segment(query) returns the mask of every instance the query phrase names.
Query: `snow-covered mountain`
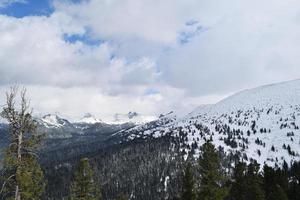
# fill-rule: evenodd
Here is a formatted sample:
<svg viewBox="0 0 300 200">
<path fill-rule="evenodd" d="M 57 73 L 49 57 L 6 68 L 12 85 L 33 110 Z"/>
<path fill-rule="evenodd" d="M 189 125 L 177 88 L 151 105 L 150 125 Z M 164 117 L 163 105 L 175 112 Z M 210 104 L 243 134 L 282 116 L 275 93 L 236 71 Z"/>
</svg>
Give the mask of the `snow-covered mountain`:
<svg viewBox="0 0 300 200">
<path fill-rule="evenodd" d="M 50 128 L 57 128 L 69 125 L 72 124 L 67 120 L 62 118 L 55 114 L 48 114 L 42 117 L 43 118 L 38 119 L 38 123 L 39 122 L 45 126 L 45 127 Z"/>
<path fill-rule="evenodd" d="M 57 114 L 48 114 L 41 117 L 34 117 L 38 124 L 38 131 L 45 134 L 47 138 L 52 139 L 64 139 L 71 138 L 74 136 L 83 136 L 98 135 L 110 133 L 111 134 L 115 132 L 133 127 L 139 124 L 145 123 L 155 119 L 156 118 L 143 116 L 135 112 L 130 112 L 127 114 L 116 114 L 112 121 L 103 121 L 88 113 L 84 115 L 81 119 L 73 122 L 61 117 Z M 7 122 L 4 120 L 0 122 L 0 129 L 4 127 Z"/>
<path fill-rule="evenodd" d="M 90 114 L 85 115 L 81 120 L 73 123 L 54 114 L 49 114 L 37 119 L 41 128 L 42 132 L 46 132 L 50 138 L 71 138 L 74 136 L 92 135 L 96 137 L 101 136 L 101 134 L 108 133 L 113 137 L 120 136 L 126 141 L 133 140 L 137 138 L 158 138 L 166 135 L 180 138 L 180 145 L 182 151 L 199 153 L 198 147 L 206 140 L 212 140 L 217 147 L 222 149 L 228 154 L 239 154 L 241 158 L 247 161 L 253 159 L 257 160 L 260 164 L 281 165 L 285 159 L 288 163 L 294 160 L 300 160 L 300 80 L 296 80 L 287 82 L 269 85 L 243 91 L 233 95 L 215 104 L 211 105 L 200 106 L 184 117 L 179 117 L 173 112 L 163 115 L 158 118 L 145 116 L 134 112 L 130 112 L 126 114 L 115 114 L 112 120 L 108 122 L 104 122 L 96 118 Z"/>
<path fill-rule="evenodd" d="M 113 124 L 120 124 L 129 123 L 138 124 L 142 124 L 156 120 L 157 118 L 153 116 L 150 116 L 142 115 L 136 112 L 131 112 L 131 111 L 126 114 L 117 113 L 112 117 L 114 118 L 106 123 Z"/>
<path fill-rule="evenodd" d="M 197 154 L 198 150 L 197 146 L 201 145 L 205 140 L 211 139 L 216 146 L 222 148 L 228 154 L 239 154 L 244 160 L 249 161 L 253 159 L 257 160 L 260 164 L 266 163 L 270 165 L 281 164 L 285 161 L 300 160 L 300 132 L 299 128 L 300 122 L 300 80 L 293 81 L 270 85 L 260 87 L 243 91 L 229 97 L 213 105 L 201 106 L 191 113 L 186 116 L 181 118 L 171 115 L 164 116 L 155 121 L 156 125 L 153 126 L 153 122 L 137 126 L 129 130 L 118 132 L 129 140 L 137 138 L 158 137 L 165 135 L 179 136 L 183 138 L 181 142 L 182 150 L 187 151 L 193 150 Z"/>
<path fill-rule="evenodd" d="M 96 117 L 89 113 L 87 113 L 82 117 L 84 118 L 82 118 L 78 121 L 76 122 L 79 123 L 83 123 L 90 124 L 100 123 L 104 122 L 100 119 L 97 119 Z"/>
</svg>

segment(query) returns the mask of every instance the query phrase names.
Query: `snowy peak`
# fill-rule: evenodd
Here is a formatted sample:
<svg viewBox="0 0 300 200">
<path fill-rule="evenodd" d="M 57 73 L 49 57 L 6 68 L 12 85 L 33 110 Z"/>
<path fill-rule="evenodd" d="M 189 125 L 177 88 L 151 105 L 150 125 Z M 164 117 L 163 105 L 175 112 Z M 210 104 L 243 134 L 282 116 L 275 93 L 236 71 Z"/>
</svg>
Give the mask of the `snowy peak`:
<svg viewBox="0 0 300 200">
<path fill-rule="evenodd" d="M 40 121 L 45 127 L 50 128 L 57 128 L 65 126 L 71 123 L 67 120 L 62 118 L 55 114 L 48 114 L 44 116 L 43 116 Z"/>
<path fill-rule="evenodd" d="M 110 122 L 108 123 L 117 124 L 132 123 L 137 124 L 141 124 L 156 120 L 157 118 L 153 116 L 147 116 L 141 115 L 136 112 L 131 112 L 131 111 L 126 114 L 117 113 L 113 116 L 113 120 Z"/>
<path fill-rule="evenodd" d="M 79 123 L 84 123 L 89 124 L 102 123 L 102 120 L 96 118 L 96 117 L 89 113 L 87 113 L 82 117 L 84 118 L 82 118 L 78 121 L 76 122 Z"/>
<path fill-rule="evenodd" d="M 235 94 L 223 100 L 216 104 L 213 108 L 216 112 L 217 109 L 219 112 L 230 111 L 228 110 L 234 111 L 237 109 L 251 109 L 254 107 L 262 109 L 270 106 L 270 105 L 278 107 L 278 106 L 283 107 L 287 107 L 300 104 L 300 80 L 291 81 L 280 83 L 267 85 L 259 87 L 252 89 L 245 90 Z"/>
<path fill-rule="evenodd" d="M 129 119 L 134 119 L 132 118 L 138 117 L 138 113 L 134 112 L 130 112 L 127 114 Z"/>
</svg>

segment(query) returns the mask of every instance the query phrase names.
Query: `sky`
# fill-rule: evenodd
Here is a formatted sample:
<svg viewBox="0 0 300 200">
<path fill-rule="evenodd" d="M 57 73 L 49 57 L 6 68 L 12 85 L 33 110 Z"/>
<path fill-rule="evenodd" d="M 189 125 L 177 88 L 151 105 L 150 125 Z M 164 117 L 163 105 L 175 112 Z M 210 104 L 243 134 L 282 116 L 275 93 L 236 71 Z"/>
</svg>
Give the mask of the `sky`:
<svg viewBox="0 0 300 200">
<path fill-rule="evenodd" d="M 238 91 L 262 85 L 300 78 L 300 0 L 294 0 L 162 0 L 21 0 L 0 0 L 0 105 L 5 104 L 5 92 L 13 85 L 21 85 L 27 88 L 32 107 L 37 115 L 56 113 L 71 119 L 78 119 L 86 113 L 91 113 L 104 120 L 118 113 L 126 113 L 132 110 L 145 115 L 157 115 L 174 110 L 180 113 L 188 112 L 202 104 L 212 104 Z"/>
</svg>

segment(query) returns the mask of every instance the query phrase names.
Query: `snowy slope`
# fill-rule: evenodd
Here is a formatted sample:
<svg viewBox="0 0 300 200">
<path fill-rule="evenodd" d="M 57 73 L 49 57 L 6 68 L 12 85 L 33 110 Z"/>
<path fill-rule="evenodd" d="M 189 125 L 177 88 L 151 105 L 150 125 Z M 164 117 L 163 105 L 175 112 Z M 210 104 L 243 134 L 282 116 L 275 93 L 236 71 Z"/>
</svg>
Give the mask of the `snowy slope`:
<svg viewBox="0 0 300 200">
<path fill-rule="evenodd" d="M 149 128 L 148 124 L 139 126 L 125 132 L 120 133 L 129 139 L 133 139 L 137 137 L 159 137 L 166 134 L 187 138 L 182 143 L 182 148 L 189 152 L 195 142 L 199 146 L 206 140 L 213 139 L 213 143 L 218 147 L 222 147 L 227 153 L 239 154 L 247 161 L 253 159 L 257 160 L 260 164 L 266 163 L 270 165 L 281 164 L 285 161 L 300 160 L 300 132 L 299 128 L 300 122 L 300 80 L 299 80 L 264 86 L 240 92 L 221 101 L 218 104 L 202 106 L 183 118 L 172 120 L 162 125 Z"/>
</svg>

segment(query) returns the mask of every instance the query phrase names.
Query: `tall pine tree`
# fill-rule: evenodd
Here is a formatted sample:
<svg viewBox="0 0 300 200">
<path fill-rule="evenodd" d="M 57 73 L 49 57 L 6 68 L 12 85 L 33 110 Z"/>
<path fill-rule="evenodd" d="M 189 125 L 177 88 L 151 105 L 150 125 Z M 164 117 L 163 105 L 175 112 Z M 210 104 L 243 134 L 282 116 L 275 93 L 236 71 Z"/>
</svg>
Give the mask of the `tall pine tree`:
<svg viewBox="0 0 300 200">
<path fill-rule="evenodd" d="M 184 172 L 183 181 L 182 196 L 182 200 L 194 200 L 196 199 L 195 184 L 195 183 L 193 175 L 192 166 L 190 162 L 188 162 Z"/>
<path fill-rule="evenodd" d="M 260 167 L 258 163 L 257 162 L 253 162 L 248 165 L 247 175 L 246 173 L 247 187 L 247 200 L 264 200 L 265 198 L 265 194 L 263 188 L 263 179 L 259 171 Z"/>
<path fill-rule="evenodd" d="M 246 176 L 246 171 L 247 167 L 246 163 L 238 162 L 235 166 L 233 174 L 233 180 L 230 192 L 230 199 L 235 200 L 246 200 L 247 194 L 247 184 L 245 176 Z"/>
<path fill-rule="evenodd" d="M 291 166 L 289 174 L 290 174 L 290 178 L 289 176 L 290 181 L 289 186 L 289 190 L 288 195 L 290 200 L 300 200 L 300 162 L 294 162 Z"/>
<path fill-rule="evenodd" d="M 5 118 L 9 124 L 10 144 L 5 153 L 3 172 L 3 183 L 0 196 L 2 199 L 13 200 L 11 199 L 20 200 L 38 200 L 44 192 L 45 186 L 43 173 L 37 159 L 38 158 L 36 153 L 41 141 L 41 135 L 38 135 L 36 131 L 36 123 L 33 119 L 29 108 L 29 104 L 26 98 L 26 91 L 24 88 L 21 92 L 21 99 L 20 108 L 16 104 L 16 100 L 18 93 L 18 89 L 14 86 L 10 92 L 6 94 L 7 100 L 5 107 L 1 113 L 1 117 Z"/>
<path fill-rule="evenodd" d="M 73 200 L 101 200 L 100 186 L 97 185 L 94 179 L 94 173 L 91 167 L 87 158 L 82 158 L 79 163 L 76 169 L 75 168 L 74 179 L 70 189 L 70 199 Z"/>
<path fill-rule="evenodd" d="M 228 190 L 224 185 L 224 176 L 223 174 L 219 156 L 217 151 L 212 143 L 208 141 L 202 145 L 201 150 L 202 153 L 199 159 L 199 172 L 201 177 L 200 178 L 200 188 L 199 192 L 198 197 L 199 200 L 221 200 L 225 198 L 227 196 Z"/>
<path fill-rule="evenodd" d="M 123 193 L 122 193 L 118 195 L 116 199 L 117 200 L 128 200 L 129 199 L 128 196 Z"/>
<path fill-rule="evenodd" d="M 263 181 L 266 198 L 266 200 L 287 200 L 287 194 L 288 182 L 288 178 L 284 170 L 280 169 L 275 169 L 265 165 L 263 169 L 264 173 L 264 183 Z"/>
</svg>

